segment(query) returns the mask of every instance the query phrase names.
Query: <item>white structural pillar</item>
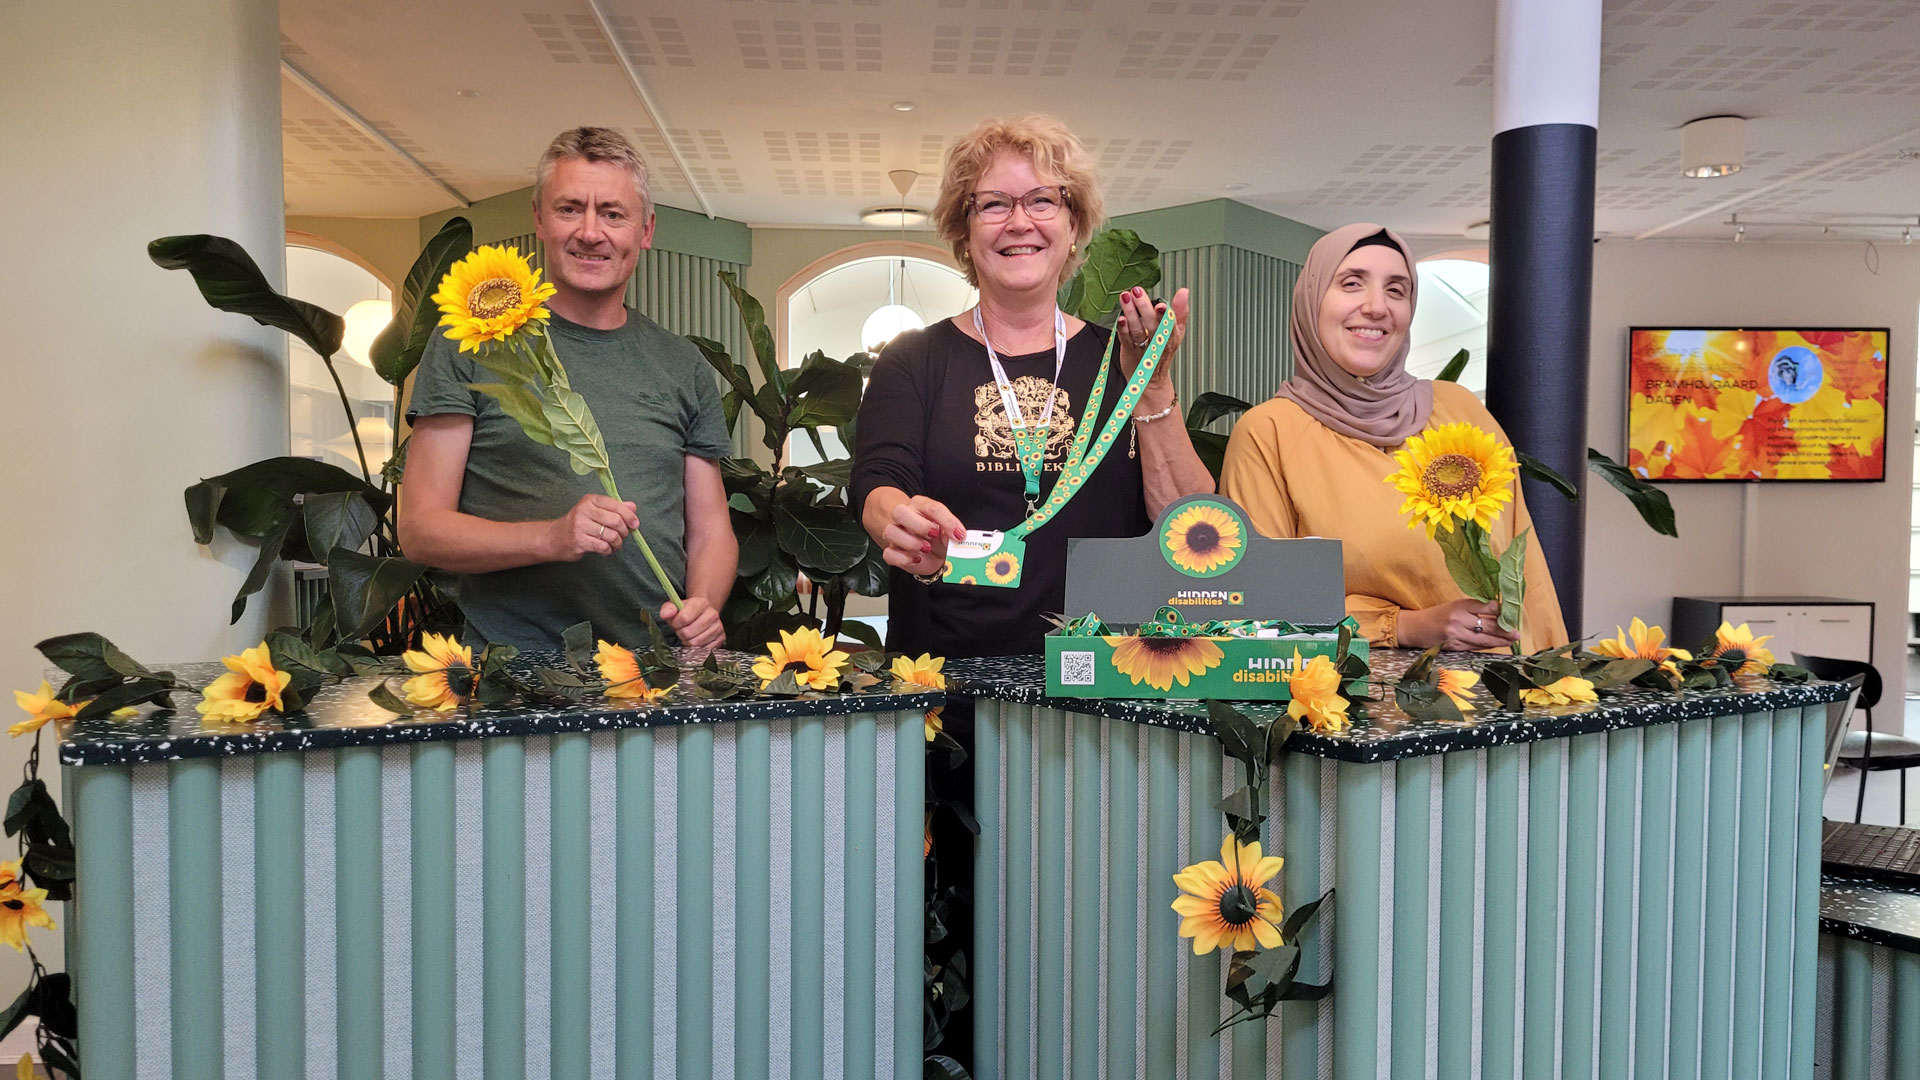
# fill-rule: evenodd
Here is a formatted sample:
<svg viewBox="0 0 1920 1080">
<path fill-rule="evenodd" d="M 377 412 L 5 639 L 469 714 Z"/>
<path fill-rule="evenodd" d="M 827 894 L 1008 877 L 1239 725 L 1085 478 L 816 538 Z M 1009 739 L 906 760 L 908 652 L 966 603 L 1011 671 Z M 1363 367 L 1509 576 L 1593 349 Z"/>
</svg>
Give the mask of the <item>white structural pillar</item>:
<svg viewBox="0 0 1920 1080">
<path fill-rule="evenodd" d="M 1595 171 L 1602 19 L 1602 0 L 1498 0 L 1496 14 L 1494 133 L 1492 159 L 1488 373 L 1488 407 L 1521 451 L 1530 453 L 1584 489 Z M 1545 483 L 1527 480 L 1523 490 L 1573 638 L 1583 634 L 1584 502 L 1571 502 Z"/>
<path fill-rule="evenodd" d="M 285 277 L 277 5 L 273 0 L 64 0 L 9 4 L 0 41 L 1 205 L 7 206 L 0 292 L 7 299 L 0 338 L 6 384 L 0 561 L 5 573 L 5 618 L 0 620 L 0 689 L 36 687 L 46 664 L 31 645 L 53 634 L 95 629 L 147 662 L 211 659 L 259 641 L 268 617 L 258 596 L 238 626 L 229 626 L 229 604 L 251 565 L 254 549 L 228 542 L 210 552 L 195 545 L 184 512 L 182 490 L 198 480 L 288 450 L 286 335 L 207 307 L 186 272 L 162 270 L 147 259 L 146 244 L 161 235 L 208 232 L 239 240 L 277 283 Z M 88 1077 L 133 1075 L 111 1046 L 86 1046 Z M 26 964 L 0 949 L 0 992 L 10 997 L 25 983 Z M 63 967 L 59 936 L 33 930 L 34 949 L 53 971 Z M 15 776 L 29 740 L 0 741 L 0 775 Z M 51 785 L 60 780 L 49 749 L 40 770 Z M 123 1002 L 87 1000 L 80 1009 L 121 1007 Z"/>
</svg>

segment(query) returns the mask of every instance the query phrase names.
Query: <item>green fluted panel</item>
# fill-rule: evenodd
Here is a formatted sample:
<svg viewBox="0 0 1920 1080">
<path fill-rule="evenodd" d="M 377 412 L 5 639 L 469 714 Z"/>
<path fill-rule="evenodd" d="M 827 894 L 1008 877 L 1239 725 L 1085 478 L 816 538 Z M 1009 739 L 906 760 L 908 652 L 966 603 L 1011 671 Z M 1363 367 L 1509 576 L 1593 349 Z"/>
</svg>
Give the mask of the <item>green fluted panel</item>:
<svg viewBox="0 0 1920 1080">
<path fill-rule="evenodd" d="M 259 1075 L 263 1077 L 299 1077 L 305 1072 L 304 835 L 304 780 L 301 754 L 260 754 L 255 763 L 255 871 L 257 911 L 274 913 L 272 918 L 255 918 L 255 941 Z M 96 1075 L 92 1061 L 88 1064 L 89 1075 Z"/>
<path fill-rule="evenodd" d="M 1223 244 L 1161 252 L 1162 281 L 1156 292 L 1170 299 L 1181 286 L 1191 289 L 1192 321 L 1174 377 L 1184 401 L 1212 390 L 1256 402 L 1271 396 L 1276 386 L 1291 374 L 1290 345 L 1286 329 L 1293 285 L 1300 266 L 1265 254 Z"/>
<path fill-rule="evenodd" d="M 1283 758 L 1284 786 L 1282 793 L 1285 860 L 1281 893 L 1284 910 L 1289 912 L 1320 897 L 1324 889 L 1319 862 L 1323 808 L 1319 794 L 1323 759 L 1296 753 Z M 1283 1074 L 1290 1080 L 1317 1076 L 1320 1047 L 1317 1027 L 1319 1004 L 1311 1002 L 1287 1002 L 1280 1006 Z M 1325 964 L 1326 936 L 1317 917 L 1294 942 L 1301 948 L 1301 977 L 1310 984 L 1319 982 Z"/>
<path fill-rule="evenodd" d="M 826 1048 L 824 1042 L 825 956 L 822 939 L 828 910 L 824 876 L 826 843 L 841 839 L 826 837 L 825 723 L 819 718 L 808 717 L 794 720 L 792 854 L 794 896 L 792 913 L 791 986 L 793 1049 L 792 1074 L 796 1080 L 823 1080 Z"/>
<path fill-rule="evenodd" d="M 1668 947 L 1671 927 L 1668 913 L 1671 898 L 1674 815 L 1672 805 L 1678 758 L 1678 725 L 1656 725 L 1644 729 L 1641 805 L 1639 916 L 1634 1064 L 1637 1077 L 1661 1077 L 1666 1069 L 1667 1045 L 1664 1039 L 1669 988 Z"/>
<path fill-rule="evenodd" d="M 653 914 L 655 906 L 654 730 L 630 727 L 615 734 L 615 997 L 615 1071 L 620 1080 L 648 1080 L 653 1076 L 654 970 Z M 803 868 L 813 867 L 817 902 L 817 861 L 800 862 L 796 850 L 793 901 L 796 916 L 805 896 Z M 800 1076 L 799 1033 L 806 1029 L 796 1028 L 795 1076 Z M 804 957 L 797 948 L 793 959 L 796 969 Z M 795 782 L 797 806 L 801 786 Z"/>
<path fill-rule="evenodd" d="M 1072 835 L 1071 965 L 1068 975 L 1072 999 L 1070 1045 L 1071 1076 L 1099 1076 L 1101 1016 L 1099 1010 L 1100 973 L 1098 963 L 1106 897 L 1096 883 L 1101 881 L 1102 853 L 1101 781 L 1102 755 L 1099 718 L 1065 713 L 1060 721 L 1069 728 L 1073 775 Z"/>
<path fill-rule="evenodd" d="M 770 795 L 767 779 L 771 774 L 771 726 L 764 720 L 736 723 L 735 832 L 734 886 L 739 896 L 751 896 L 766 888 L 771 856 Z M 763 1019 L 770 1015 L 770 992 L 766 978 L 754 978 L 750 973 L 769 971 L 771 943 L 770 920 L 736 919 L 734 923 L 737 980 L 734 989 L 735 1026 L 733 1067 L 736 1078 L 755 1080 L 767 1076 L 770 1066 L 768 1031 Z M 919 811 L 898 818 L 907 834 L 915 833 L 909 823 L 919 820 Z"/>
<path fill-rule="evenodd" d="M 1799 793 L 1797 886 L 1794 907 L 1794 924 L 1788 937 L 1793 950 L 1792 1076 L 1798 1079 L 1812 1076 L 1816 1001 L 1819 881 L 1826 711 L 1822 706 L 1801 709 Z"/>
<path fill-rule="evenodd" d="M 487 739 L 482 744 L 482 855 L 485 879 L 482 885 L 483 967 L 482 1011 L 484 1026 L 482 1061 L 485 1080 L 516 1080 L 525 1070 L 525 814 L 524 741 L 519 739 Z"/>
<path fill-rule="evenodd" d="M 877 735 L 876 715 L 869 713 L 850 716 L 846 722 L 844 872 L 845 876 L 843 1002 L 844 1075 L 853 1080 L 864 1080 L 875 1075 L 876 955 L 875 941 L 877 877 L 875 843 L 877 823 L 874 767 Z"/>
<path fill-rule="evenodd" d="M 1071 765 L 1068 755 L 1067 720 L 1058 710 L 1039 709 L 1036 723 L 1039 746 L 1039 774 L 1038 859 L 1036 971 L 1038 991 L 1034 1005 L 1036 1077 L 1063 1076 L 1066 1064 L 1064 992 L 1067 988 L 1065 954 L 1067 943 L 1066 876 L 1067 801 L 1063 781 Z"/>
<path fill-rule="evenodd" d="M 1798 800 L 1794 797 L 1800 768 L 1800 710 L 1782 710 L 1771 715 L 1771 787 L 1774 794 L 1768 812 L 1768 844 L 1766 870 L 1766 918 L 1765 939 L 1772 946 L 1765 951 L 1765 987 L 1762 997 L 1763 1020 L 1760 1029 L 1764 1075 L 1787 1076 L 1792 1056 L 1792 1019 L 1795 994 L 1793 949 L 1786 945 L 1794 940 L 1797 887 Z"/>
<path fill-rule="evenodd" d="M 1700 1073 L 1708 1077 L 1726 1076 L 1730 1064 L 1733 999 L 1737 989 L 1733 982 L 1735 919 L 1736 854 L 1739 841 L 1739 771 L 1743 760 L 1741 716 L 1726 716 L 1710 721 L 1710 759 L 1701 982 Z"/>
<path fill-rule="evenodd" d="M 1334 872 L 1341 931 L 1334 936 L 1334 967 L 1338 984 L 1333 1030 L 1335 1072 L 1343 1076 L 1368 1077 L 1376 1075 L 1378 1064 L 1378 1029 L 1381 993 L 1377 935 L 1372 930 L 1383 919 L 1379 853 L 1382 823 L 1383 778 L 1380 766 L 1342 763 L 1337 766 L 1337 849 L 1349 856 L 1336 859 Z"/>
<path fill-rule="evenodd" d="M 675 856 L 676 1006 L 675 1060 L 678 1077 L 705 1077 L 713 1075 L 713 923 L 712 870 L 714 854 L 713 819 L 713 727 L 696 724 L 681 727 L 676 734 L 676 841 Z M 869 940 L 872 923 L 867 923 Z"/>
<path fill-rule="evenodd" d="M 1230 1075 L 1236 1080 L 1255 1080 L 1265 1075 L 1268 1022 L 1248 1021 L 1236 1025 L 1226 1034 L 1229 1039 Z M 1269 819 L 1263 826 L 1260 834 L 1263 856 L 1281 853 L 1271 814 L 1274 808 L 1269 806 Z M 1232 771 L 1223 785 L 1223 793 L 1246 781 L 1244 767 L 1237 762 L 1229 764 Z M 1225 821 L 1221 817 L 1222 827 L 1224 833 Z M 1269 784 L 1268 798 L 1273 793 Z M 1227 761 L 1222 754 L 1223 764 Z"/>
<path fill-rule="evenodd" d="M 1190 1077 L 1212 1077 L 1220 1072 L 1222 1040 L 1211 1032 L 1222 1016 L 1223 962 L 1218 949 L 1198 957 L 1188 954 L 1187 963 L 1186 1045 L 1181 1049 Z M 1178 867 L 1209 859 L 1217 859 L 1226 830 L 1224 819 L 1216 805 L 1222 799 L 1223 752 L 1216 738 L 1184 735 L 1191 756 L 1188 771 L 1188 831 L 1186 856 Z"/>
<path fill-rule="evenodd" d="M 889 1075 L 910 1077 L 920 1070 L 923 1054 L 922 996 L 923 992 L 922 963 L 924 954 L 925 867 L 923 853 L 923 831 L 912 827 L 922 821 L 926 799 L 927 744 L 925 740 L 923 714 L 910 712 L 897 717 L 893 736 L 896 740 L 893 873 L 895 894 L 893 964 L 894 1058 Z M 958 851 L 952 857 L 956 862 L 966 856 Z M 753 1022 L 743 1013 L 743 1023 Z"/>
<path fill-rule="evenodd" d="M 1876 1034 L 1873 1030 L 1872 971 L 1872 945 L 1849 938 L 1837 941 L 1836 963 L 1833 986 L 1833 1060 L 1830 1064 L 1832 1080 L 1871 1080 L 1871 1044 Z"/>
<path fill-rule="evenodd" d="M 1428 927 L 1428 886 L 1435 868 L 1430 865 L 1431 796 L 1439 771 L 1436 757 L 1405 758 L 1395 764 L 1394 885 L 1393 909 L 1392 1032 L 1390 1076 L 1423 1079 L 1427 1041 L 1427 960 L 1432 928 Z"/>
<path fill-rule="evenodd" d="M 1669 1080 L 1692 1080 L 1699 1075 L 1702 996 L 1702 936 L 1705 898 L 1704 863 L 1708 809 L 1706 802 L 1712 732 L 1710 722 L 1696 721 L 1679 724 L 1674 806 L 1672 968 L 1669 1005 L 1671 1046 L 1668 1060 Z"/>
<path fill-rule="evenodd" d="M 1604 860 L 1607 872 L 1598 924 L 1605 954 L 1601 967 L 1598 1077 L 1607 1078 L 1629 1076 L 1634 1017 L 1633 1006 L 1632 959 L 1627 950 L 1636 920 L 1634 871 L 1640 839 L 1635 830 L 1635 808 L 1641 804 L 1636 788 L 1643 768 L 1641 749 L 1645 728 L 1615 731 L 1606 735 L 1605 845 Z"/>
<path fill-rule="evenodd" d="M 1482 1018 L 1482 1076 L 1494 1080 L 1519 1075 L 1515 1049 L 1519 944 L 1510 929 L 1519 925 L 1521 899 L 1519 829 L 1522 749 L 1496 746 L 1487 750 L 1485 790 L 1485 856 Z"/>
<path fill-rule="evenodd" d="M 1528 768 L 1527 851 L 1524 981 L 1525 995 L 1522 1053 L 1522 1074 L 1530 1078 L 1549 1078 L 1557 1069 L 1554 1014 L 1560 986 L 1559 902 L 1560 816 L 1563 785 L 1562 770 L 1567 753 L 1566 740 L 1558 739 L 1531 743 Z"/>
<path fill-rule="evenodd" d="M 171 970 L 172 1064 L 174 1076 L 219 1080 L 222 1074 L 223 1027 L 221 910 L 219 903 L 208 903 L 208 896 L 220 896 L 221 866 L 220 767 L 219 759 L 191 759 L 169 763 L 168 832 Z"/>
<path fill-rule="evenodd" d="M 1769 760 L 1774 715 L 1763 713 L 1744 717 L 1740 722 L 1741 756 L 1735 923 L 1731 933 L 1741 947 L 1734 961 L 1731 1024 L 1731 1076 L 1760 1077 L 1763 992 L 1767 952 L 1766 905 L 1768 879 L 1767 814 L 1773 796 Z"/>
<path fill-rule="evenodd" d="M 1190 952 L 1187 940 L 1176 936 L 1180 917 L 1156 899 L 1153 884 L 1157 878 L 1167 881 L 1166 905 L 1178 891 L 1171 884 L 1171 876 L 1190 862 L 1182 858 L 1183 837 L 1179 824 L 1179 733 L 1169 729 L 1143 726 L 1140 730 L 1147 777 L 1147 808 L 1144 844 L 1148 887 L 1141 901 L 1147 905 L 1144 982 L 1146 1031 L 1144 1047 L 1145 1059 L 1131 1075 L 1160 1075 L 1171 1072 L 1178 1055 L 1175 992 L 1183 957 Z"/>
<path fill-rule="evenodd" d="M 1890 1014 L 1892 1022 L 1889 1053 L 1890 1060 L 1905 1063 L 1910 1067 L 1920 1066 L 1920 954 L 1901 951 L 1892 954 L 1893 1004 Z"/>
<path fill-rule="evenodd" d="M 345 1080 L 378 1080 L 383 1074 L 383 988 L 385 980 L 382 953 L 381 905 L 346 903 L 336 905 L 335 954 L 338 1012 L 335 1018 L 339 1074 Z M 335 841 L 336 879 L 375 899 L 383 894 L 382 845 L 381 762 L 379 747 L 352 747 L 338 750 L 335 774 Z"/>
<path fill-rule="evenodd" d="M 1000 757 L 1005 740 L 1005 714 L 1024 707 L 1004 704 L 993 699 L 975 698 L 974 811 L 980 831 L 976 839 L 974 886 L 975 892 L 972 949 L 973 1055 L 973 1075 L 979 1080 L 1000 1080 L 1001 1016 L 1004 1002 L 1000 992 L 1001 952 L 1000 946 L 999 891 L 1006 878 L 1003 846 L 1010 832 L 1001 814 L 1001 797 L 1007 789 L 1001 773 Z M 965 854 L 942 852 L 936 855 L 952 866 Z"/>
<path fill-rule="evenodd" d="M 1565 740 L 1567 757 L 1564 907 L 1562 1045 L 1560 1071 L 1562 1077 L 1592 1077 L 1595 1045 L 1596 971 L 1598 964 L 1599 890 L 1603 881 L 1600 844 L 1601 800 L 1601 774 L 1607 751 L 1607 735 L 1592 734 Z M 1630 855 L 1617 864 L 1620 869 L 1631 868 Z M 1614 876 L 1631 877 L 1608 865 Z"/>
<path fill-rule="evenodd" d="M 588 1049 L 592 1038 L 590 996 L 592 956 L 590 915 L 590 746 L 588 733 L 570 732 L 553 734 L 550 764 L 551 813 L 549 842 L 551 846 L 550 934 L 551 1076 L 556 1080 L 585 1080 L 589 1069 Z M 765 926 L 760 920 L 741 921 Z"/>
<path fill-rule="evenodd" d="M 1042 715 L 1040 710 L 1024 706 L 1005 705 L 1002 710 L 1006 759 L 1004 829 L 1007 873 L 1004 930 L 1004 1048 L 1005 1077 L 1023 1078 L 1037 1075 L 1032 1065 L 1035 1048 L 1033 980 L 1037 944 L 1034 935 L 1036 914 L 1030 889 L 1034 881 L 1035 807 L 1036 782 L 1033 759 L 1037 727 Z M 995 1052 L 989 1046 L 983 1057 Z"/>
<path fill-rule="evenodd" d="M 1107 797 L 1105 890 L 1108 913 L 1104 920 L 1108 934 L 1106 978 L 1107 1005 L 1105 1021 L 1107 1029 L 1105 1076 L 1126 1077 L 1138 1075 L 1136 1011 L 1139 1000 L 1139 915 L 1143 904 L 1146 909 L 1146 935 L 1174 939 L 1168 918 L 1174 914 L 1161 908 L 1176 891 L 1168 878 L 1175 867 L 1166 867 L 1167 877 L 1159 873 L 1162 867 L 1147 863 L 1155 872 L 1147 875 L 1144 892 L 1140 885 L 1141 853 L 1139 781 L 1143 742 L 1151 727 L 1113 720 L 1108 726 L 1111 736 L 1105 749 L 1108 771 Z"/>
<path fill-rule="evenodd" d="M 412 959 L 412 1031 L 413 1075 L 416 1080 L 455 1080 L 454 1003 L 455 999 L 453 910 L 455 891 L 454 850 L 454 745 L 449 742 L 424 742 L 412 747 L 411 787 Z"/>
<path fill-rule="evenodd" d="M 117 1080 L 135 1076 L 134 1040 L 131 1021 L 134 1009 L 131 769 L 125 766 L 66 767 L 62 776 L 71 795 L 71 811 L 76 853 L 76 886 L 86 898 L 85 906 L 71 905 L 69 918 L 84 922 L 84 934 L 76 930 L 74 938 L 82 946 L 69 958 L 79 1012 L 79 1042 L 85 1047 L 87 1076 Z"/>
<path fill-rule="evenodd" d="M 1475 946 L 1474 941 L 1475 910 L 1481 895 L 1481 884 L 1476 869 L 1476 850 L 1480 818 L 1477 806 L 1481 753 L 1466 750 L 1441 757 L 1442 825 L 1440 878 L 1441 896 L 1438 932 L 1440 936 L 1437 1033 L 1437 1073 L 1444 1078 L 1469 1076 L 1472 1069 Z"/>
</svg>

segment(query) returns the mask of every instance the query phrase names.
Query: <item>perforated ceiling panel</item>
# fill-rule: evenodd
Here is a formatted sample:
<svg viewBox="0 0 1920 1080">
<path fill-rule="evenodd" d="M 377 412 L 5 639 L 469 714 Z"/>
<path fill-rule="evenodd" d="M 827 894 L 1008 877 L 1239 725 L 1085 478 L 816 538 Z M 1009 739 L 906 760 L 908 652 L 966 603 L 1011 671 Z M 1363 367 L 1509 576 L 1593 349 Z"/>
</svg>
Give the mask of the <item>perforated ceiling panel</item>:
<svg viewBox="0 0 1920 1080">
<path fill-rule="evenodd" d="M 1670 29 L 1686 26 L 1698 16 L 1712 9 L 1712 0 L 1613 0 L 1605 5 L 1604 24 L 1609 28 L 1644 27 Z"/>
<path fill-rule="evenodd" d="M 733 19 L 732 30 L 742 65 L 748 69 L 769 70 L 838 72 L 842 71 L 875 72 L 882 71 L 882 35 L 879 23 L 783 19 Z"/>
<path fill-rule="evenodd" d="M 1274 33 L 1256 33 L 1143 30 L 1133 30 L 1113 76 L 1120 79 L 1141 78 L 1235 82 L 1247 80 L 1267 60 L 1281 36 Z"/>
<path fill-rule="evenodd" d="M 1445 175 L 1487 156 L 1487 147 L 1478 145 L 1426 144 L 1375 144 L 1340 170 L 1344 175 L 1395 176 L 1436 176 Z"/>
<path fill-rule="evenodd" d="M 1148 0 L 1147 7 L 1148 14 L 1161 15 L 1182 14 L 1197 18 L 1212 18 L 1220 16 L 1239 18 L 1267 16 L 1274 17 L 1294 17 L 1307 7 L 1307 0 Z"/>
<path fill-rule="evenodd" d="M 1084 34 L 1081 27 L 1044 28 L 1035 26 L 974 26 L 970 31 L 958 25 L 935 26 L 929 68 L 935 74 L 993 75 L 1058 77 L 1066 75 Z"/>
<path fill-rule="evenodd" d="M 1920 7 L 1911 2 L 1860 2 L 1838 3 L 1826 0 L 1817 2 L 1782 2 L 1765 4 L 1758 12 L 1735 23 L 1736 30 L 1769 30 L 1785 32 L 1826 32 L 1879 33 L 1920 12 Z"/>
<path fill-rule="evenodd" d="M 1834 55 L 1837 49 L 1825 46 L 1766 46 L 1747 44 L 1701 44 L 1667 60 L 1664 66 L 1632 84 L 1636 90 L 1755 93 L 1777 81 L 1801 75 L 1819 62 Z"/>
<path fill-rule="evenodd" d="M 1871 60 L 1857 65 L 1839 66 L 1822 70 L 1819 81 L 1808 88 L 1808 93 L 1867 94 L 1885 95 L 1920 94 L 1920 50 L 1891 49 L 1881 52 Z"/>
<path fill-rule="evenodd" d="M 1305 201 L 1311 204 L 1341 207 L 1395 207 L 1421 194 L 1429 186 L 1423 182 L 1344 180 L 1324 184 L 1306 197 Z"/>
</svg>

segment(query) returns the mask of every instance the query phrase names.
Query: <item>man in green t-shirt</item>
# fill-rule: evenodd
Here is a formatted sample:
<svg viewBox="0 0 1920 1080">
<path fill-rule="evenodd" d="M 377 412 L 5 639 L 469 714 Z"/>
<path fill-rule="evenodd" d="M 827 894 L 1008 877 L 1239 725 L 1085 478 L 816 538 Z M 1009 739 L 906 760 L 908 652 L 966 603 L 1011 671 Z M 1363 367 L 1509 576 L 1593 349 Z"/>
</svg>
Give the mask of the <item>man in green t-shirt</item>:
<svg viewBox="0 0 1920 1080">
<path fill-rule="evenodd" d="M 734 581 L 738 555 L 718 462 L 731 451 L 715 378 L 694 345 L 624 306 L 625 290 L 655 225 L 645 165 L 625 137 L 605 128 L 577 128 L 556 137 L 539 162 L 532 207 L 547 271 L 555 289 L 546 328 L 575 388 L 588 400 L 605 437 L 619 489 L 631 502 L 600 495 L 594 479 L 573 474 L 564 451 L 530 441 L 493 398 L 470 385 L 493 380 L 452 342 L 436 334 L 416 374 L 408 416 L 413 425 L 401 504 L 400 539 L 409 558 L 459 574 L 458 597 L 472 630 L 485 640 L 532 648 L 558 648 L 565 627 L 590 619 L 598 636 L 630 645 L 645 644 L 643 611 L 655 613 L 685 644 L 706 649 L 724 642 L 719 610 Z M 685 598 L 682 605 L 669 604 L 628 532 L 641 527 L 659 563 Z"/>
</svg>

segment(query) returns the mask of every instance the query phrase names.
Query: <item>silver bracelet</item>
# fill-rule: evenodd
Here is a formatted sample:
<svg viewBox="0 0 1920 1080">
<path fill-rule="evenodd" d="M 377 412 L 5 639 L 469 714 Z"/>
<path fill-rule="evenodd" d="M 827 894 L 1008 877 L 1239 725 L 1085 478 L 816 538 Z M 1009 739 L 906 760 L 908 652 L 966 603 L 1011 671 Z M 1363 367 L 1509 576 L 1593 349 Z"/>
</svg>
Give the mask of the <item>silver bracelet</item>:
<svg viewBox="0 0 1920 1080">
<path fill-rule="evenodd" d="M 1174 412 L 1178 405 L 1177 393 L 1168 406 L 1164 409 L 1154 414 L 1142 416 L 1138 415 L 1131 417 L 1134 423 L 1143 424 L 1164 419 Z"/>
</svg>

